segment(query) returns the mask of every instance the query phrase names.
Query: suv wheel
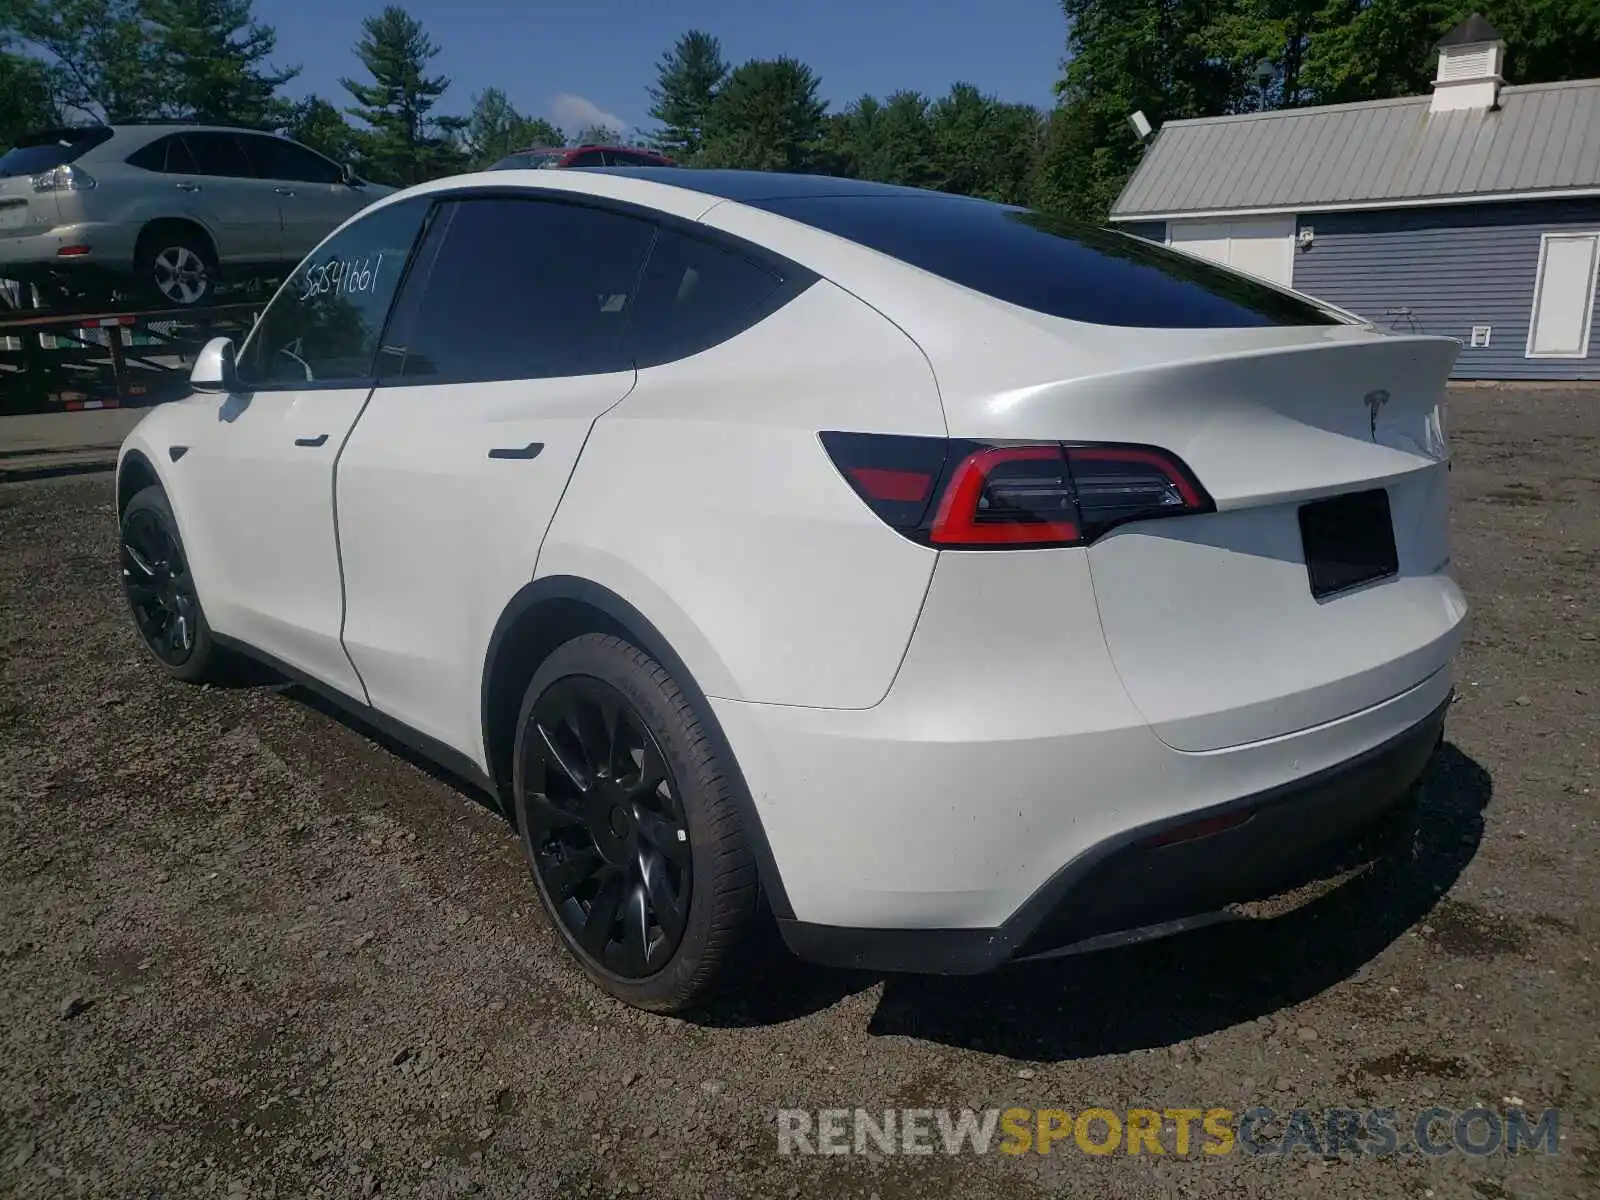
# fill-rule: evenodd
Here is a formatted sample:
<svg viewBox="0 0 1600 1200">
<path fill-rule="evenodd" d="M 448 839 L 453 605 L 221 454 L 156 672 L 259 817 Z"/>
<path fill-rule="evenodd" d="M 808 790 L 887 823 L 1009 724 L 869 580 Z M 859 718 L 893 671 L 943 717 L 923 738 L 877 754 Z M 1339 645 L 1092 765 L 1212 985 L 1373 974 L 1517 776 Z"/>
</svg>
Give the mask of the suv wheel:
<svg viewBox="0 0 1600 1200">
<path fill-rule="evenodd" d="M 673 1013 L 698 1005 L 733 973 L 729 968 L 749 950 L 758 912 L 758 878 L 728 778 L 693 706 L 667 671 L 643 651 L 616 637 L 590 633 L 562 645 L 541 666 L 525 691 L 516 740 L 513 797 L 523 847 L 544 905 L 561 940 L 592 980 L 613 996 L 644 1009 Z"/>
<path fill-rule="evenodd" d="M 174 229 L 147 234 L 142 241 L 136 268 L 140 288 L 158 302 L 184 307 L 201 306 L 213 297 L 216 287 L 214 257 L 209 245 L 202 236 L 190 230 Z"/>
</svg>

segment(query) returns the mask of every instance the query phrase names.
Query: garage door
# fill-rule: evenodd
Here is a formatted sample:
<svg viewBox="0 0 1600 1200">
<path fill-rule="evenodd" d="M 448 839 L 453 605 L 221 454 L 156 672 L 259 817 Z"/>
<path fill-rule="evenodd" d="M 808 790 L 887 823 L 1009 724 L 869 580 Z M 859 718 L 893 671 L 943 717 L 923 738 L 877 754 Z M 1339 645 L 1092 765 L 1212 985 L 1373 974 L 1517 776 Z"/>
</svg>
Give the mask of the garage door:
<svg viewBox="0 0 1600 1200">
<path fill-rule="evenodd" d="M 1253 218 L 1219 222 L 1194 222 L 1174 221 L 1169 224 L 1168 242 L 1175 247 L 1241 271 L 1250 273 L 1282 286 L 1292 286 L 1296 219 L 1292 216 Z"/>
</svg>

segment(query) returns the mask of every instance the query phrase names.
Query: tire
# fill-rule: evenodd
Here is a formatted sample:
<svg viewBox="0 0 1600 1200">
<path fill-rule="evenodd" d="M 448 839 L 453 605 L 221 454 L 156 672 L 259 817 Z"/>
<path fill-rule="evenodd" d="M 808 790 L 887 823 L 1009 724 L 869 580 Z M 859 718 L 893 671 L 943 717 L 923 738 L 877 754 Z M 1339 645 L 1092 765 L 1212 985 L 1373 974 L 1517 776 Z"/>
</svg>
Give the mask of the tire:
<svg viewBox="0 0 1600 1200">
<path fill-rule="evenodd" d="M 158 227 L 141 235 L 135 263 L 136 289 L 155 303 L 183 307 L 200 307 L 212 301 L 216 292 L 217 263 L 215 254 L 208 240 L 197 231 L 179 226 Z"/>
<path fill-rule="evenodd" d="M 695 1008 L 732 979 L 760 916 L 757 870 L 739 814 L 731 765 L 720 760 L 693 705 L 670 674 L 644 651 L 615 636 L 588 633 L 562 645 L 539 667 L 526 689 L 517 724 L 513 785 L 515 817 L 527 861 L 551 924 L 587 975 L 610 995 L 638 1008 L 669 1013 Z"/>
<path fill-rule="evenodd" d="M 225 654 L 214 642 L 190 574 L 176 521 L 164 491 L 154 484 L 139 491 L 126 506 L 121 521 L 119 551 L 122 587 L 142 643 L 170 677 L 190 682 L 200 682 L 222 678 Z"/>
</svg>

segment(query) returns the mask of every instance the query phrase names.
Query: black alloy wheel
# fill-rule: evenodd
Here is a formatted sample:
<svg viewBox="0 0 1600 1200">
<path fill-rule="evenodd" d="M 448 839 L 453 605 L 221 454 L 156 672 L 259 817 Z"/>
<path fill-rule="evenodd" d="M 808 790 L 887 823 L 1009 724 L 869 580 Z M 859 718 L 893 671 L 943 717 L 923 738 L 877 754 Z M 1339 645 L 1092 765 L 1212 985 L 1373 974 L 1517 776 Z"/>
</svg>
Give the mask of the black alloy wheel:
<svg viewBox="0 0 1600 1200">
<path fill-rule="evenodd" d="M 124 590 L 143 639 L 154 654 L 169 667 L 182 667 L 194 652 L 200 632 L 199 604 L 179 539 L 152 507 L 130 508 L 122 527 L 121 576 Z"/>
<path fill-rule="evenodd" d="M 535 699 L 520 743 L 524 838 L 544 901 L 569 936 L 568 941 L 593 970 L 625 980 L 641 980 L 665 968 L 682 942 L 689 917 L 694 875 L 692 848 L 682 795 L 668 759 L 641 714 L 616 687 L 590 675 L 569 675 L 556 680 Z"/>
</svg>

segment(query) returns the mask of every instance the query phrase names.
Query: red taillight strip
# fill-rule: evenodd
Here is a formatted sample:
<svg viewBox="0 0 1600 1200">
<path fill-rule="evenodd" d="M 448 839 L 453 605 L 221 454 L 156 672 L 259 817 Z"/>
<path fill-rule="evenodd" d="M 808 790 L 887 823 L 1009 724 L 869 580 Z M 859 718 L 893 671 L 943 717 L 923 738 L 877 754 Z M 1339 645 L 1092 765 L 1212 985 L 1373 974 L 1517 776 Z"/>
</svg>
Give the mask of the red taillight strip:
<svg viewBox="0 0 1600 1200">
<path fill-rule="evenodd" d="M 1061 449 L 1056 445 L 1019 447 L 994 447 L 969 454 L 957 467 L 941 498 L 929 534 L 929 541 L 936 545 L 974 545 L 1069 544 L 1079 540 L 1077 523 L 1067 521 L 982 523 L 977 520 L 978 504 L 990 472 L 1003 462 L 1049 460 L 1061 461 L 1064 474 L 1068 470 Z"/>
</svg>

